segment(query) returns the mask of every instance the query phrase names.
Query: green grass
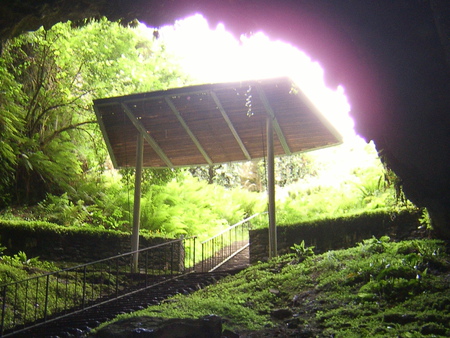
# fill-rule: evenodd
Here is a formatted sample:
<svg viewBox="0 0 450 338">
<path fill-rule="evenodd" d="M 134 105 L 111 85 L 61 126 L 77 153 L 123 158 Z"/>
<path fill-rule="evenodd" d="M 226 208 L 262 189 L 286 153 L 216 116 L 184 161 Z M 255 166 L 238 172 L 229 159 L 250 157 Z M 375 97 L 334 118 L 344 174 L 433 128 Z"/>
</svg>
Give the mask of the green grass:
<svg viewBox="0 0 450 338">
<path fill-rule="evenodd" d="M 290 254 L 251 267 L 232 277 L 228 277 L 218 283 L 188 296 L 176 295 L 171 301 L 130 314 L 118 316 L 115 320 L 136 316 L 151 316 L 171 318 L 197 318 L 212 314 L 222 316 L 226 327 L 237 332 L 283 329 L 290 326 L 307 328 L 315 335 L 321 337 L 361 337 L 365 336 L 438 337 L 450 336 L 450 294 L 449 290 L 450 258 L 443 242 L 432 240 L 416 240 L 393 243 L 386 237 L 365 240 L 356 247 L 306 257 Z M 283 321 L 276 321 L 270 314 L 275 309 L 289 309 L 294 316 Z"/>
</svg>

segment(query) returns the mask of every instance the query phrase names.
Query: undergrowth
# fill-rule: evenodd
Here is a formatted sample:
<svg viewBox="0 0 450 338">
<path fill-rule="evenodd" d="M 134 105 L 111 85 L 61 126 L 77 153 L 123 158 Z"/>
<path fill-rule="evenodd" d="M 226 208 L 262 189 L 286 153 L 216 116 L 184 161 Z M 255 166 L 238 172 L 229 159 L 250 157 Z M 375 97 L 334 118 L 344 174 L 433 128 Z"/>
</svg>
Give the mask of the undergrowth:
<svg viewBox="0 0 450 338">
<path fill-rule="evenodd" d="M 260 263 L 189 296 L 179 295 L 167 302 L 130 314 L 118 316 L 115 320 L 138 316 L 150 316 L 172 318 L 197 318 L 212 314 L 222 316 L 225 327 L 240 333 L 262 331 L 281 332 L 306 336 L 329 337 L 397 336 L 402 337 L 449 336 L 450 294 L 449 290 L 450 274 L 449 255 L 443 242 L 435 240 L 416 240 L 393 242 L 387 237 L 366 239 L 355 247 L 344 250 L 331 251 L 318 255 L 311 255 L 309 250 L 300 244 L 293 247 L 295 253 L 276 258 L 266 263 Z M 276 319 L 274 315 L 277 309 L 287 310 L 288 315 L 282 319 Z"/>
</svg>

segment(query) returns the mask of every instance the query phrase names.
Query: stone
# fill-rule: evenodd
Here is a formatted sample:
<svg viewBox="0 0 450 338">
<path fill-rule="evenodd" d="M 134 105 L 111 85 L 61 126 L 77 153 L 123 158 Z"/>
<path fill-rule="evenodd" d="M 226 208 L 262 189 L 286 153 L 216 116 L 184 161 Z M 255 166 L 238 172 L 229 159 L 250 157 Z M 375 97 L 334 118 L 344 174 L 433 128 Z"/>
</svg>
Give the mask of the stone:
<svg viewBox="0 0 450 338">
<path fill-rule="evenodd" d="M 145 316 L 126 319 L 115 322 L 99 330 L 89 337 L 106 338 L 127 338 L 134 337 L 157 338 L 218 338 L 222 337 L 222 321 L 220 317 L 214 315 L 210 315 L 199 319 L 167 319 L 156 317 Z"/>
<path fill-rule="evenodd" d="M 239 334 L 236 333 L 232 331 L 228 330 L 224 330 L 221 337 L 224 338 L 238 338 L 240 337 Z"/>
<path fill-rule="evenodd" d="M 271 311 L 271 317 L 272 317 L 276 319 L 283 319 L 291 317 L 293 313 L 292 312 L 291 310 L 287 309 L 275 309 Z"/>
</svg>

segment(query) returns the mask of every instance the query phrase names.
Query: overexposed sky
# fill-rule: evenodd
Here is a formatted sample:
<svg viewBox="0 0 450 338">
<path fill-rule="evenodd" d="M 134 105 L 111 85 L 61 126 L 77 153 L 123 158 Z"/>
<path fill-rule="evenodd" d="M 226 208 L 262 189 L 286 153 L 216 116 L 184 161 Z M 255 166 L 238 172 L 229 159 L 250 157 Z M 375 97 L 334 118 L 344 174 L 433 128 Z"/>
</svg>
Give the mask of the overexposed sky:
<svg viewBox="0 0 450 338">
<path fill-rule="evenodd" d="M 323 78 L 323 70 L 317 62 L 313 62 L 306 54 L 286 42 L 271 40 L 261 32 L 248 36 L 241 36 L 239 41 L 227 31 L 223 23 L 211 28 L 206 20 L 200 14 L 178 21 L 172 26 L 166 26 L 159 30 L 160 38 L 164 43 L 168 52 L 175 55 L 179 59 L 183 69 L 195 80 L 195 84 L 225 82 L 286 76 L 290 76 L 322 113 L 344 137 L 344 141 L 354 138 L 353 122 L 348 115 L 350 107 L 346 97 L 344 88 L 340 87 L 335 90 L 326 87 Z M 154 30 L 149 31 L 150 35 Z"/>
</svg>

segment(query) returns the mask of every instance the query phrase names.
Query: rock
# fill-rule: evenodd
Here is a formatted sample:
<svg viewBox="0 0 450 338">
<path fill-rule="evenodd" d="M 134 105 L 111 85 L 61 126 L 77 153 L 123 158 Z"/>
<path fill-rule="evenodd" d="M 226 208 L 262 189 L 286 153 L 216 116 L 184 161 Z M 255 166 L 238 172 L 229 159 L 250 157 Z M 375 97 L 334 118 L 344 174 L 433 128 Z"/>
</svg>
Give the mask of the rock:
<svg viewBox="0 0 450 338">
<path fill-rule="evenodd" d="M 214 315 L 210 315 L 199 319 L 167 319 L 147 316 L 131 318 L 118 321 L 107 326 L 101 329 L 90 337 L 107 338 L 126 338 L 140 336 L 138 337 L 153 338 L 220 338 L 222 335 L 222 322 L 220 317 Z"/>
<path fill-rule="evenodd" d="M 239 334 L 236 333 L 229 330 L 224 330 L 221 337 L 224 338 L 238 338 L 240 337 Z"/>
<path fill-rule="evenodd" d="M 283 319 L 288 318 L 292 316 L 292 311 L 288 309 L 275 309 L 271 311 L 271 317 L 275 318 L 276 319 Z"/>
<path fill-rule="evenodd" d="M 296 318 L 290 319 L 285 322 L 287 328 L 290 329 L 294 329 L 299 327 L 301 323 L 300 317 L 299 319 L 298 317 Z"/>
<path fill-rule="evenodd" d="M 424 325 L 421 330 L 421 334 L 425 335 L 442 336 L 446 336 L 448 333 L 446 329 L 440 325 L 439 325 L 435 323 L 429 323 L 431 324 Z"/>
<path fill-rule="evenodd" d="M 404 325 L 408 323 L 411 323 L 416 321 L 417 320 L 415 316 L 410 315 L 406 314 L 400 314 L 394 313 L 392 314 L 385 314 L 384 317 L 384 321 L 388 323 L 392 323 Z"/>
<path fill-rule="evenodd" d="M 271 293 L 277 296 L 278 296 L 280 295 L 280 291 L 278 289 L 270 288 L 269 291 Z"/>
</svg>

